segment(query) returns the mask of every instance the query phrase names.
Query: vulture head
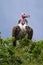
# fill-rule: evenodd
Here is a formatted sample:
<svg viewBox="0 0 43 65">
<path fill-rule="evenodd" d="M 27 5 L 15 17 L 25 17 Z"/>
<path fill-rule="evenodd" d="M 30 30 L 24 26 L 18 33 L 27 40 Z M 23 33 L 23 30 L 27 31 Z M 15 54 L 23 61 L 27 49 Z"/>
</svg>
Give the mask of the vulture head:
<svg viewBox="0 0 43 65">
<path fill-rule="evenodd" d="M 28 22 L 26 18 L 30 18 L 30 15 L 28 15 L 24 13 L 23 12 L 20 16 L 20 18 L 18 22 L 18 26 L 23 30 L 23 27 L 24 29 L 27 25 L 28 27 Z"/>
<path fill-rule="evenodd" d="M 28 24 L 28 20 L 27 22 L 26 18 L 30 18 L 30 15 L 28 15 L 24 13 L 22 13 L 18 22 L 18 25 L 20 22 L 23 26 L 25 23 Z"/>
</svg>

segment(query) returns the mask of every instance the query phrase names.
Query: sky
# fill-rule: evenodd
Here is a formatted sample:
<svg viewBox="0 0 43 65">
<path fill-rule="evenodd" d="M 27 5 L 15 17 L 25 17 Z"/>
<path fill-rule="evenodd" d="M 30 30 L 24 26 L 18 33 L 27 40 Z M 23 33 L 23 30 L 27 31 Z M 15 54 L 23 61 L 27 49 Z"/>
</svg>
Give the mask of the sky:
<svg viewBox="0 0 43 65">
<path fill-rule="evenodd" d="M 43 0 L 0 0 L 0 32 L 2 32 L 1 36 L 4 38 L 11 37 L 12 35 L 12 27 L 17 25 L 18 23 L 18 19 L 19 21 L 20 15 L 21 13 L 25 13 L 30 15 L 30 18 L 26 20 L 28 20 L 28 25 L 33 28 L 33 40 L 43 40 Z"/>
</svg>

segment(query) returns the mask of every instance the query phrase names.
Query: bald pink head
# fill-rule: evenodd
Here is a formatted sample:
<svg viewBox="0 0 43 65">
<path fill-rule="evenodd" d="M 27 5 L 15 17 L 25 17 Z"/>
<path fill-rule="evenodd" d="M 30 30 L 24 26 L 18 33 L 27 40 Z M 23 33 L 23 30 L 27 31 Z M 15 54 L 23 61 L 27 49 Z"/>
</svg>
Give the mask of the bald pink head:
<svg viewBox="0 0 43 65">
<path fill-rule="evenodd" d="M 24 24 L 25 22 L 25 18 L 29 18 L 31 16 L 24 13 L 22 13 L 20 17 L 21 23 Z"/>
</svg>

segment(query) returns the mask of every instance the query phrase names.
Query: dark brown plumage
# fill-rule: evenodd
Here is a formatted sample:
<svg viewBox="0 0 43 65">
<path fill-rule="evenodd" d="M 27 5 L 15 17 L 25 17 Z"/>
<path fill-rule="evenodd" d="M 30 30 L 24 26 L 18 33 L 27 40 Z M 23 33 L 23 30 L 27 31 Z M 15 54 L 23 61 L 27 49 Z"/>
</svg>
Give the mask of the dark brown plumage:
<svg viewBox="0 0 43 65">
<path fill-rule="evenodd" d="M 28 39 L 30 39 L 31 41 L 33 34 L 33 29 L 31 27 L 27 26 L 26 25 L 26 29 L 22 31 L 19 26 L 15 26 L 14 28 L 13 26 L 12 33 L 12 37 L 15 37 L 15 42 L 13 39 L 13 46 L 16 46 L 16 40 L 19 40 L 23 38 L 28 34 Z"/>
</svg>

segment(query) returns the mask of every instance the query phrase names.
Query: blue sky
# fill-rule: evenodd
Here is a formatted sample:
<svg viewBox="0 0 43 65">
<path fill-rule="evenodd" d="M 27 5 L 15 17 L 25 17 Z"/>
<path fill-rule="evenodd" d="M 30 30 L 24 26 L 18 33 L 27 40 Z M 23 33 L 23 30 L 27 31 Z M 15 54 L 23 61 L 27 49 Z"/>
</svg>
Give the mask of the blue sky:
<svg viewBox="0 0 43 65">
<path fill-rule="evenodd" d="M 28 25 L 33 28 L 33 32 L 34 30 L 33 35 L 33 40 L 43 40 L 43 0 L 0 0 L 0 31 L 2 32 L 1 36 L 4 38 L 6 38 L 10 36 L 11 36 L 12 32 L 12 27 L 17 25 L 18 23 L 19 18 L 21 13 L 23 12 L 27 14 L 30 14 L 30 19 L 28 19 Z"/>
</svg>

